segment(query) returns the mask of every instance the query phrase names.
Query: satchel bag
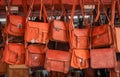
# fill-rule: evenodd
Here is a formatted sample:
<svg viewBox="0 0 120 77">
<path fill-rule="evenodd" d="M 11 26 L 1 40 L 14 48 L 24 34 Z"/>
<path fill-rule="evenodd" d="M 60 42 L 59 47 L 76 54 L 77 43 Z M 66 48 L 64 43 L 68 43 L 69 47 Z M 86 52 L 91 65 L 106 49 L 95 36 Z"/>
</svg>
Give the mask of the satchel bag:
<svg viewBox="0 0 120 77">
<path fill-rule="evenodd" d="M 7 16 L 7 22 L 5 28 L 5 32 L 11 35 L 18 36 L 24 36 L 25 28 L 25 17 L 18 15 L 13 15 L 9 13 Z M 8 8 L 8 12 L 10 12 L 10 6 L 11 0 L 10 0 Z M 25 10 L 27 10 L 26 8 Z M 24 9 L 24 8 L 23 7 L 23 9 Z"/>
<path fill-rule="evenodd" d="M 89 51 L 87 50 L 73 49 L 72 52 L 71 65 L 71 67 L 75 68 L 84 69 L 88 68 L 89 66 L 89 57 L 90 59 Z"/>
<path fill-rule="evenodd" d="M 10 64 L 24 64 L 25 62 L 24 63 L 25 59 L 25 49 L 23 44 L 9 43 L 10 44 L 6 44 L 5 47 L 2 60 L 7 63 Z"/>
<path fill-rule="evenodd" d="M 39 43 L 46 44 L 47 39 L 48 39 L 49 25 L 46 21 L 46 19 L 44 20 L 46 22 L 39 22 L 27 21 L 29 20 L 25 21 L 27 22 L 26 27 L 27 25 L 26 29 L 25 34 L 25 40 L 26 42 L 35 43 Z M 33 0 L 31 4 L 29 13 L 28 14 L 27 18 L 30 16 L 31 10 L 33 8 L 34 0 Z M 46 11 L 44 6 L 40 6 L 43 8 L 44 16 L 44 18 L 46 18 L 45 13 L 45 11 Z"/>
<path fill-rule="evenodd" d="M 115 59 L 116 61 L 115 50 L 112 48 L 105 48 L 101 49 L 92 49 L 90 52 L 90 59 L 91 57 L 90 64 L 91 62 L 91 67 L 95 69 L 100 68 L 114 68 L 115 66 Z"/>
<path fill-rule="evenodd" d="M 66 22 L 58 20 L 54 20 L 51 24 L 50 33 L 50 39 L 52 40 L 64 42 L 68 42 L 68 37 L 66 36 L 68 36 L 67 32 L 68 34 L 68 28 L 67 30 L 68 24 Z"/>
<path fill-rule="evenodd" d="M 91 33 L 90 31 L 91 34 L 91 38 L 90 36 L 91 40 L 91 47 L 94 48 L 104 47 L 109 46 L 113 44 L 112 32 L 110 31 L 112 30 L 111 25 L 113 24 L 111 24 L 109 19 L 105 11 L 103 11 L 103 12 L 107 18 L 107 19 L 109 22 L 109 24 L 106 24 L 94 27 L 95 28 L 91 28 Z M 100 5 L 100 1 L 98 0 L 98 5 Z M 98 10 L 100 10 L 99 8 L 101 7 L 99 6 Z M 99 16 L 96 17 L 100 17 L 100 13 Z M 104 10 L 105 10 L 105 9 L 104 8 Z M 99 11 L 99 12 L 100 12 L 101 11 Z"/>
<path fill-rule="evenodd" d="M 86 28 L 81 29 L 73 28 L 73 20 L 74 14 L 76 3 L 74 0 L 72 11 L 72 13 L 69 25 L 69 29 L 70 41 L 71 48 L 75 48 L 84 49 L 88 49 L 89 43 L 89 37 L 88 39 L 89 35 L 89 27 L 87 26 L 89 26 L 86 19 L 84 18 L 83 5 L 82 1 L 80 1 L 80 6 L 82 10 L 83 21 L 84 19 L 86 26 Z"/>
<path fill-rule="evenodd" d="M 43 45 L 38 45 L 34 44 L 36 45 L 29 45 L 26 50 L 26 59 L 25 64 L 30 67 L 37 67 L 44 66 L 45 57 L 45 53 L 44 50 L 45 46 Z"/>
<path fill-rule="evenodd" d="M 51 71 L 55 71 L 59 72 L 68 73 L 70 65 L 70 62 L 71 54 L 68 52 L 63 51 L 59 50 L 49 50 L 51 49 L 47 50 L 46 54 L 45 65 L 45 69 L 50 72 Z"/>
</svg>

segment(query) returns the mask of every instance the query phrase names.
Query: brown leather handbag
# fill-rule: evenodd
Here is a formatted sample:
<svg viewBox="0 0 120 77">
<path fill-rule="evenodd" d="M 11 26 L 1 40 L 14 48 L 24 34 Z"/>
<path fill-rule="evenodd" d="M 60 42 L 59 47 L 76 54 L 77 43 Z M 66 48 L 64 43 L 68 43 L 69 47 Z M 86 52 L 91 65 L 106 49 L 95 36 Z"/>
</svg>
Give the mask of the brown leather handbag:
<svg viewBox="0 0 120 77">
<path fill-rule="evenodd" d="M 91 67 L 95 69 L 100 68 L 114 68 L 115 66 L 116 57 L 115 50 L 112 48 L 105 48 L 101 49 L 91 49 L 90 53 L 90 57 L 91 61 L 90 59 Z"/>
<path fill-rule="evenodd" d="M 96 48 L 100 47 L 111 46 L 109 45 L 113 44 L 113 40 L 111 30 L 111 25 L 113 24 L 111 24 L 109 19 L 105 11 L 104 12 L 104 13 L 108 20 L 110 24 L 109 26 L 109 24 L 105 24 L 103 25 L 97 26 L 91 29 L 91 38 L 90 36 L 91 40 L 91 44 L 92 48 Z M 100 0 L 98 0 L 98 4 L 99 3 L 98 5 L 100 5 L 101 1 L 100 3 Z M 103 6 L 103 5 L 102 4 L 102 6 Z M 100 7 L 101 6 L 99 6 L 99 7 Z M 99 10 L 100 10 L 100 9 L 99 8 Z M 105 9 L 104 8 L 104 10 L 105 10 Z M 99 15 L 100 17 L 100 14 Z"/>
<path fill-rule="evenodd" d="M 59 20 L 55 20 L 51 23 L 50 34 L 50 39 L 52 40 L 64 42 L 68 42 L 68 36 L 67 38 L 68 34 L 67 35 L 68 32 L 68 27 L 67 29 L 68 25 L 66 22 L 64 22 Z"/>
<path fill-rule="evenodd" d="M 47 50 L 46 54 L 45 65 L 45 69 L 50 72 L 51 71 L 55 71 L 59 72 L 68 73 L 70 65 L 70 62 L 71 56 L 70 52 L 67 52 L 59 50 L 49 50 L 51 49 Z"/>
<path fill-rule="evenodd" d="M 0 75 L 3 75 L 7 73 L 7 67 L 8 65 L 6 63 L 2 62 L 3 52 L 4 51 L 0 49 Z"/>
<path fill-rule="evenodd" d="M 25 64 L 30 67 L 37 67 L 44 66 L 45 57 L 45 53 L 44 50 L 45 46 L 43 45 L 38 45 L 34 44 L 36 45 L 29 45 L 26 50 L 26 59 Z"/>
<path fill-rule="evenodd" d="M 43 21 L 45 22 L 38 22 L 28 21 L 27 19 L 27 25 L 26 23 L 27 28 L 26 26 L 25 37 L 25 41 L 28 42 L 35 43 L 39 43 L 46 44 L 47 39 L 48 39 L 49 25 L 46 21 L 46 19 Z M 32 0 L 32 2 L 30 8 L 29 7 L 30 10 L 28 14 L 27 18 L 30 16 L 31 10 L 32 9 L 34 4 L 34 0 Z M 44 6 L 40 6 L 43 8 L 44 15 L 43 13 L 44 17 L 45 19 L 46 18 L 46 14 L 45 16 L 46 12 L 44 11 L 46 11 Z"/>
<path fill-rule="evenodd" d="M 6 44 L 5 47 L 2 60 L 7 63 L 10 64 L 24 64 L 25 62 L 25 51 L 24 44 L 8 43 L 10 44 Z"/>
<path fill-rule="evenodd" d="M 24 36 L 25 28 L 25 17 L 24 17 L 17 15 L 13 15 L 9 13 L 8 13 L 7 17 L 7 23 L 5 27 L 5 32 L 11 35 L 18 36 Z M 10 0 L 8 8 L 8 12 L 9 12 L 10 12 L 10 2 L 11 4 L 12 0 Z M 23 9 L 24 9 L 24 8 L 23 7 Z M 25 8 L 25 10 L 26 10 L 26 9 Z"/>
<path fill-rule="evenodd" d="M 76 3 L 74 0 L 72 11 L 71 19 L 69 24 L 69 28 L 70 42 L 71 48 L 77 48 L 84 49 L 88 49 L 89 43 L 89 37 L 88 39 L 89 35 L 89 28 L 87 22 L 87 20 L 85 20 L 84 15 L 83 8 L 83 4 L 81 0 L 80 1 L 80 6 L 82 10 L 83 21 L 84 19 L 86 26 L 86 28 L 81 29 L 73 28 L 73 20 L 74 14 Z"/>
<path fill-rule="evenodd" d="M 88 68 L 89 66 L 89 61 L 90 55 L 88 50 L 83 50 L 77 49 L 73 49 L 72 52 L 71 65 L 71 67 L 75 68 L 84 69 Z"/>
</svg>

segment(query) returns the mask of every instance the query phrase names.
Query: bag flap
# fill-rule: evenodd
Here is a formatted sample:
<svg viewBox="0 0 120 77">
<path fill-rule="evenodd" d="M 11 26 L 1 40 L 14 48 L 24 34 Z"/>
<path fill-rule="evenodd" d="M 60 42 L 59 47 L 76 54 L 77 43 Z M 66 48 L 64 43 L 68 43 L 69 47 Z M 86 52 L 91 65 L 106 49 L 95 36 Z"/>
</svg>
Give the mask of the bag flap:
<svg viewBox="0 0 120 77">
<path fill-rule="evenodd" d="M 58 20 L 55 20 L 51 23 L 53 27 L 57 30 L 66 30 L 66 27 L 68 27 L 66 23 L 62 21 Z"/>
<path fill-rule="evenodd" d="M 82 36 L 88 36 L 89 34 L 89 29 L 79 29 L 75 28 L 77 29 L 73 29 L 73 34 L 74 32 L 75 36 L 79 36 L 77 37 Z"/>
<path fill-rule="evenodd" d="M 16 25 L 16 27 L 19 27 L 20 24 L 23 28 L 25 24 L 25 18 L 21 16 L 15 15 L 9 15 L 9 20 L 11 24 Z"/>
<path fill-rule="evenodd" d="M 103 26 L 98 26 L 92 29 L 92 36 L 95 36 L 103 34 L 107 32 L 108 30 L 109 25 L 101 25 Z"/>
<path fill-rule="evenodd" d="M 67 52 L 58 50 L 48 50 L 46 54 L 46 58 L 49 59 L 59 61 L 70 61 L 71 54 L 69 53 L 71 52 Z"/>
<path fill-rule="evenodd" d="M 90 55 L 88 50 L 85 50 L 75 49 L 73 53 L 75 53 L 75 56 L 79 58 L 82 58 L 83 60 L 91 58 L 90 57 Z"/>
<path fill-rule="evenodd" d="M 37 28 L 42 32 L 48 32 L 49 30 L 49 24 L 47 23 L 42 22 L 38 22 L 28 21 L 27 23 L 28 29 L 29 27 L 32 28 Z"/>
<path fill-rule="evenodd" d="M 28 47 L 28 51 L 31 53 L 36 54 L 44 54 L 44 51 L 45 45 L 29 45 Z"/>
<path fill-rule="evenodd" d="M 20 53 L 25 53 L 25 51 L 24 44 L 19 44 L 13 43 L 9 43 L 7 46 L 8 49 L 13 52 L 17 54 Z"/>
</svg>

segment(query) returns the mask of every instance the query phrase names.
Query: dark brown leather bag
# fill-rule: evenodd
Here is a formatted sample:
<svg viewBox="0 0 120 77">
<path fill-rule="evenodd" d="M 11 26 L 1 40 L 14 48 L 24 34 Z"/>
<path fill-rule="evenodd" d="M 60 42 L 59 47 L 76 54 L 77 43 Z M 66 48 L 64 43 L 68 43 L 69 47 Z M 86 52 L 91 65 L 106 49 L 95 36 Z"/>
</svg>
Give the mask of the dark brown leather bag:
<svg viewBox="0 0 120 77">
<path fill-rule="evenodd" d="M 8 77 L 30 77 L 29 68 L 27 66 L 23 65 L 9 65 L 8 72 Z"/>
<path fill-rule="evenodd" d="M 91 62 L 91 67 L 95 69 L 100 68 L 114 68 L 115 66 L 116 57 L 115 54 L 116 56 L 115 51 L 113 48 L 104 48 L 102 49 L 91 49 L 90 54 L 90 59 L 91 57 L 90 64 Z"/>
<path fill-rule="evenodd" d="M 37 67 L 44 66 L 45 57 L 45 53 L 44 50 L 45 46 L 43 45 L 29 45 L 26 50 L 26 59 L 25 64 L 30 67 Z"/>
<path fill-rule="evenodd" d="M 3 50 L 0 49 L 0 75 L 3 75 L 7 73 L 7 69 L 8 65 L 6 63 L 2 62 Z"/>
<path fill-rule="evenodd" d="M 89 51 L 87 50 L 73 49 L 72 52 L 71 65 L 71 67 L 81 69 L 85 69 L 89 67 L 89 60 L 90 56 L 89 55 Z"/>
<path fill-rule="evenodd" d="M 67 52 L 59 50 L 49 50 L 51 49 L 47 50 L 46 54 L 45 65 L 45 69 L 48 71 L 55 71 L 59 72 L 68 73 L 70 66 L 70 60 L 71 56 L 70 52 Z"/>
<path fill-rule="evenodd" d="M 82 10 L 82 15 L 86 25 L 86 28 L 80 29 L 73 28 L 73 21 L 74 13 L 76 5 L 76 3 L 74 0 L 72 11 L 71 19 L 69 24 L 69 28 L 70 42 L 71 48 L 76 48 L 83 49 L 87 49 L 89 45 L 89 37 L 88 39 L 89 35 L 89 28 L 87 22 L 87 20 L 85 20 L 84 15 L 83 9 L 83 5 L 82 0 L 80 0 L 80 6 Z"/>
</svg>

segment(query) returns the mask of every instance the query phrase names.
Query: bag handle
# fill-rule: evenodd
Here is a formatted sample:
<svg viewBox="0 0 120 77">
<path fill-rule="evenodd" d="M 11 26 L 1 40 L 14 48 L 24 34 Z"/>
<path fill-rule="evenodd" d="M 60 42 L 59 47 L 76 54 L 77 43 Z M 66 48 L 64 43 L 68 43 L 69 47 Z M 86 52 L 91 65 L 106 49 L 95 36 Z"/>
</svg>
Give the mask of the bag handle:
<svg viewBox="0 0 120 77">
<path fill-rule="evenodd" d="M 40 9 L 40 13 L 39 17 L 41 18 L 42 14 L 43 11 L 43 15 L 46 16 L 44 18 L 44 22 L 46 22 L 47 17 L 47 13 L 45 7 L 43 3 L 43 0 L 40 1 L 41 5 Z M 32 0 L 30 5 L 29 10 L 26 17 L 26 22 L 27 22 L 30 15 L 33 9 L 34 4 L 35 0 Z"/>
</svg>

